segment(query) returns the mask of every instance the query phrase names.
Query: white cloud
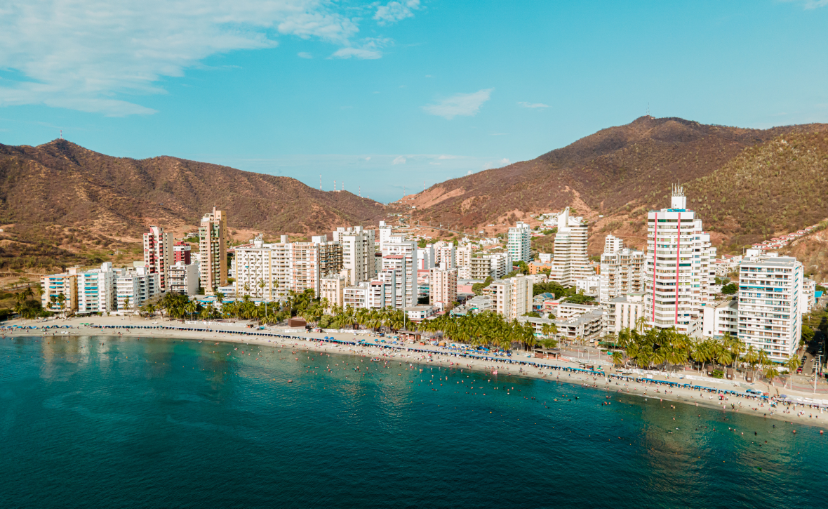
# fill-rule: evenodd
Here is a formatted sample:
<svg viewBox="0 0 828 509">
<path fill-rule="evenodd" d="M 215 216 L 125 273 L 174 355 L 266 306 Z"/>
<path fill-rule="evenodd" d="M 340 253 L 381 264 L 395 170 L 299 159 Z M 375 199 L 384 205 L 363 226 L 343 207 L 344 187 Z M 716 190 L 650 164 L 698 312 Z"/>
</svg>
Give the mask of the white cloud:
<svg viewBox="0 0 828 509">
<path fill-rule="evenodd" d="M 397 156 L 392 162 L 393 165 L 401 164 L 405 164 L 406 162 L 406 158 L 402 156 Z"/>
<path fill-rule="evenodd" d="M 213 0 L 209 2 L 194 0 L 145 0 L 138 2 L 103 0 L 27 0 L 0 3 L 0 69 L 15 71 L 22 79 L 4 80 L 0 86 L 0 105 L 42 104 L 110 115 L 149 114 L 154 110 L 135 103 L 134 97 L 165 92 L 157 83 L 166 77 L 181 77 L 187 69 L 202 66 L 201 62 L 211 56 L 241 50 L 275 48 L 279 35 L 320 40 L 345 47 L 338 57 L 380 58 L 379 43 L 371 40 L 355 45 L 353 39 L 359 30 L 354 13 L 328 0 Z M 390 9 L 382 20 L 395 16 Z M 403 8 L 417 8 L 406 3 Z"/>
<path fill-rule="evenodd" d="M 359 47 L 352 47 L 350 46 L 342 48 L 333 53 L 330 58 L 348 59 L 352 58 L 363 59 L 379 59 L 383 55 L 380 49 L 390 44 L 390 39 L 384 38 L 368 38 L 363 41 Z"/>
<path fill-rule="evenodd" d="M 401 1 L 392 1 L 385 5 L 379 5 L 373 19 L 377 20 L 379 25 L 385 25 L 394 23 L 410 17 L 414 16 L 412 11 L 420 8 L 420 0 L 405 0 Z"/>
<path fill-rule="evenodd" d="M 443 154 L 438 156 L 438 159 L 441 160 L 456 159 L 460 157 L 461 156 L 447 155 Z"/>
<path fill-rule="evenodd" d="M 490 169 L 499 168 L 510 164 L 510 160 L 507 158 L 500 159 L 502 160 L 488 162 L 483 165 L 483 169 L 486 170 Z"/>
<path fill-rule="evenodd" d="M 478 112 L 482 104 L 489 100 L 493 89 L 484 89 L 477 92 L 466 94 L 457 94 L 444 100 L 438 104 L 429 105 L 422 107 L 426 112 L 430 114 L 443 117 L 450 120 L 456 116 L 473 116 Z"/>
<path fill-rule="evenodd" d="M 369 156 L 367 157 L 365 157 L 364 160 L 366 161 L 370 161 L 371 159 L 371 157 Z"/>
<path fill-rule="evenodd" d="M 527 108 L 548 108 L 549 106 L 545 104 L 541 103 L 518 102 L 517 104 L 522 107 Z"/>
<path fill-rule="evenodd" d="M 313 58 L 312 54 L 311 54 L 307 52 L 299 52 L 298 55 L 300 58 L 307 59 L 311 59 Z"/>
</svg>

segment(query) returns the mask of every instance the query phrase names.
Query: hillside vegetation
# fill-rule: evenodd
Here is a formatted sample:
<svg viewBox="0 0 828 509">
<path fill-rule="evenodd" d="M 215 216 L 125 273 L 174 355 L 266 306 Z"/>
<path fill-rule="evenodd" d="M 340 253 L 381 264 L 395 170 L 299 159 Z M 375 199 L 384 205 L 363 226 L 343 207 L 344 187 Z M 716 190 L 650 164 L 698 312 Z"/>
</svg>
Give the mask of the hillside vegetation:
<svg viewBox="0 0 828 509">
<path fill-rule="evenodd" d="M 403 204 L 417 206 L 413 219 L 476 229 L 494 224 L 490 232 L 502 231 L 517 219 L 526 220 L 533 214 L 559 210 L 572 205 L 593 224 L 591 231 L 593 246 L 599 246 L 604 236 L 610 233 L 630 237 L 633 245 L 643 241 L 642 223 L 647 209 L 669 207 L 669 190 L 672 183 L 684 183 L 691 207 L 695 207 L 716 241 L 735 246 L 815 223 L 827 216 L 823 198 L 828 192 L 828 183 L 825 179 L 825 137 L 828 125 L 818 124 L 779 127 L 763 130 L 707 125 L 676 118 L 641 117 L 632 123 L 603 130 L 532 160 L 443 182 L 421 193 L 405 198 Z"/>
</svg>

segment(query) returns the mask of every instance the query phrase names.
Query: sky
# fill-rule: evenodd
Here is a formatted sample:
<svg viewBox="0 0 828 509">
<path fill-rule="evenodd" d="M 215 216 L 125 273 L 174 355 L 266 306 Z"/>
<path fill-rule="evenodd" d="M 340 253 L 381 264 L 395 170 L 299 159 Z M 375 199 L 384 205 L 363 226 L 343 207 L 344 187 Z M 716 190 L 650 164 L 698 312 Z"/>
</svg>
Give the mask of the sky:
<svg viewBox="0 0 828 509">
<path fill-rule="evenodd" d="M 828 0 L 747 0 L 675 2 L 656 1 L 404 0 L 366 2 L 354 0 L 30 0 L 0 3 L 0 144 L 38 146 L 61 136 L 94 151 L 121 157 L 143 158 L 166 155 L 226 165 L 244 170 L 293 177 L 313 187 L 345 189 L 387 203 L 442 181 L 536 157 L 604 128 L 628 123 L 648 112 L 655 117 L 679 117 L 704 123 L 756 128 L 828 121 Z"/>
</svg>

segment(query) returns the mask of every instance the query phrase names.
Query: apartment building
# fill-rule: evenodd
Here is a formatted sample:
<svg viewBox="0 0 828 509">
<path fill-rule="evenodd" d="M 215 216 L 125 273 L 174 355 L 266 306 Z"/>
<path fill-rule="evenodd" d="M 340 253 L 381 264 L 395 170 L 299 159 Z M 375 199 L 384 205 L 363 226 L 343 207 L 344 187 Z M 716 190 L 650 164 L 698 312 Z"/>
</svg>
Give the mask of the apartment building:
<svg viewBox="0 0 828 509">
<path fill-rule="evenodd" d="M 457 269 L 435 269 L 430 270 L 429 279 L 429 304 L 442 310 L 457 301 Z"/>
<path fill-rule="evenodd" d="M 468 244 L 463 244 L 457 247 L 455 255 L 456 257 L 456 267 L 458 270 L 458 277 L 461 279 L 471 279 L 471 262 L 473 250 L 472 245 L 467 243 Z"/>
<path fill-rule="evenodd" d="M 605 237 L 604 254 L 610 254 L 615 253 L 619 251 L 624 248 L 624 243 L 622 239 L 609 234 Z"/>
<path fill-rule="evenodd" d="M 173 249 L 173 263 L 181 262 L 185 265 L 190 265 L 193 261 L 191 250 L 191 246 L 187 242 L 179 241 L 174 244 Z"/>
<path fill-rule="evenodd" d="M 644 293 L 632 293 L 611 298 L 606 304 L 605 326 L 604 329 L 605 334 L 610 334 L 617 335 L 624 329 L 636 329 L 639 319 L 644 316 Z"/>
<path fill-rule="evenodd" d="M 164 232 L 163 228 L 155 226 L 151 226 L 149 232 L 143 234 L 143 249 L 145 266 L 148 272 L 159 275 L 160 287 L 162 291 L 167 291 L 167 271 L 169 267 L 173 262 L 173 238 L 171 233 Z"/>
<path fill-rule="evenodd" d="M 389 306 L 386 300 L 386 282 L 378 280 L 361 282 L 357 285 L 345 287 L 343 293 L 344 305 L 353 309 L 382 309 Z"/>
<path fill-rule="evenodd" d="M 515 227 L 509 228 L 507 236 L 507 248 L 512 262 L 523 261 L 528 263 L 531 259 L 531 229 L 529 225 L 523 222 L 517 222 Z"/>
<path fill-rule="evenodd" d="M 337 242 L 328 242 L 324 236 L 313 237 L 311 242 L 288 242 L 288 236 L 282 235 L 280 243 L 264 243 L 260 235 L 253 243 L 235 248 L 234 271 L 236 275 L 235 288 L 236 295 L 271 300 L 284 298 L 292 291 L 298 293 L 311 289 L 319 297 L 323 277 L 341 272 L 343 265 L 343 257 L 342 246 Z"/>
<path fill-rule="evenodd" d="M 816 281 L 806 277 L 803 280 L 803 290 L 801 294 L 800 310 L 802 314 L 808 314 L 816 304 L 815 292 L 816 294 Z"/>
<path fill-rule="evenodd" d="M 727 333 L 734 337 L 738 337 L 738 298 L 730 296 L 722 296 L 707 303 L 703 309 L 703 337 L 718 338 L 723 336 Z"/>
<path fill-rule="evenodd" d="M 417 255 L 417 264 L 418 270 L 429 270 L 435 267 L 435 251 L 433 245 L 426 245 L 426 248 L 418 248 Z"/>
<path fill-rule="evenodd" d="M 586 222 L 580 217 L 571 217 L 568 206 L 558 217 L 558 230 L 555 236 L 553 265 L 550 275 L 550 279 L 566 287 L 572 287 L 578 279 L 582 279 L 594 273 L 587 252 L 587 242 L 588 230 Z"/>
<path fill-rule="evenodd" d="M 199 228 L 200 267 L 200 284 L 207 295 L 212 295 L 215 288 L 227 285 L 228 270 L 227 261 L 227 242 L 228 238 L 227 225 L 227 213 L 213 207 L 213 211 L 204 215 Z"/>
<path fill-rule="evenodd" d="M 796 351 L 801 335 L 802 311 L 800 305 L 800 296 L 803 289 L 803 265 L 792 257 L 773 257 L 760 255 L 743 260 L 740 266 L 738 301 L 738 337 L 742 341 L 766 352 L 771 360 L 782 363 L 786 362 Z"/>
<path fill-rule="evenodd" d="M 320 289 L 320 299 L 327 300 L 329 309 L 336 307 L 344 307 L 344 289 L 346 285 L 346 277 L 341 274 L 332 274 L 321 278 Z"/>
<path fill-rule="evenodd" d="M 696 337 L 702 336 L 702 307 L 708 302 L 712 263 L 715 258 L 716 250 L 710 246 L 710 236 L 703 231 L 702 221 L 696 217 L 694 212 L 686 208 L 686 199 L 681 186 L 673 186 L 671 208 L 648 212 L 648 246 L 644 269 L 645 292 L 648 296 L 645 300 L 645 312 L 648 327 L 665 328 L 676 328 L 677 332 Z"/>
<path fill-rule="evenodd" d="M 442 241 L 434 244 L 434 266 L 446 269 L 452 269 L 456 268 L 456 252 L 455 247 L 453 244 Z"/>
<path fill-rule="evenodd" d="M 187 264 L 182 261 L 178 261 L 169 267 L 169 286 L 168 291 L 172 293 L 177 293 L 190 296 L 198 295 L 199 281 L 199 270 L 198 263 L 193 263 Z"/>
<path fill-rule="evenodd" d="M 138 309 L 146 303 L 146 301 L 161 293 L 160 286 L 160 279 L 159 274 L 149 272 L 146 267 L 137 267 L 120 272 L 115 279 L 116 291 L 116 306 L 119 311 L 129 311 Z"/>
<path fill-rule="evenodd" d="M 99 269 L 77 272 L 77 313 L 103 313 L 112 311 L 115 307 L 116 293 L 115 278 L 117 273 L 110 262 L 104 262 Z"/>
<path fill-rule="evenodd" d="M 67 272 L 63 273 L 47 275 L 41 278 L 41 286 L 42 290 L 41 299 L 41 304 L 43 308 L 56 313 L 71 313 L 77 311 L 78 307 L 77 298 L 77 268 L 70 268 Z"/>
<path fill-rule="evenodd" d="M 644 287 L 643 272 L 645 257 L 644 252 L 625 248 L 621 248 L 610 252 L 605 251 L 601 256 L 600 275 L 607 277 L 607 295 L 609 299 L 631 293 L 637 293 L 642 292 Z"/>
<path fill-rule="evenodd" d="M 380 275 L 388 270 L 398 270 L 396 289 L 392 298 L 390 293 L 387 298 L 395 308 L 410 307 L 417 304 L 418 287 L 417 282 L 417 268 L 416 264 L 418 247 L 416 241 L 406 239 L 400 236 L 391 236 L 384 244 L 382 248 L 382 271 Z"/>
<path fill-rule="evenodd" d="M 342 250 L 342 265 L 349 284 L 354 285 L 360 282 L 372 280 L 377 275 L 375 237 L 373 230 L 364 230 L 360 225 L 348 228 L 340 227 L 333 233 L 333 241 L 340 243 Z M 381 235 L 384 230 L 380 228 Z M 390 227 L 386 230 L 390 233 Z"/>
<path fill-rule="evenodd" d="M 530 279 L 524 276 L 516 276 L 503 280 L 499 280 L 492 283 L 489 288 L 492 296 L 492 306 L 495 311 L 507 320 L 511 320 L 524 315 L 532 310 L 533 294 L 533 284 Z"/>
<path fill-rule="evenodd" d="M 592 275 L 576 281 L 575 284 L 576 292 L 588 296 L 596 297 L 599 302 L 605 302 L 609 300 L 608 289 L 608 277 L 600 273 L 600 275 Z"/>
</svg>

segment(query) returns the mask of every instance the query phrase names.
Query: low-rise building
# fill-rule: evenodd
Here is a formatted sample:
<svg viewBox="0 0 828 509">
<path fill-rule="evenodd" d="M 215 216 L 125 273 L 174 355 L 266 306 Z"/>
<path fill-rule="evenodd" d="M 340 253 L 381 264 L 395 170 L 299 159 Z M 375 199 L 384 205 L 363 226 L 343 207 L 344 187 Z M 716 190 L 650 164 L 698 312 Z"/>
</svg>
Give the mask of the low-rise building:
<svg viewBox="0 0 828 509">
<path fill-rule="evenodd" d="M 605 334 L 612 335 L 617 335 L 624 329 L 636 329 L 639 318 L 643 317 L 644 310 L 643 293 L 632 293 L 625 295 L 616 297 L 609 300 L 606 304 L 607 311 L 606 315 Z"/>
<path fill-rule="evenodd" d="M 734 296 L 723 296 L 711 302 L 707 303 L 703 309 L 703 337 L 721 338 L 727 332 L 734 337 L 738 337 L 738 299 Z"/>
<path fill-rule="evenodd" d="M 150 273 L 146 267 L 135 267 L 119 274 L 115 281 L 116 285 L 116 295 L 117 309 L 123 312 L 135 310 L 144 305 L 146 301 L 161 293 L 160 282 L 160 275 L 157 273 Z"/>
</svg>

